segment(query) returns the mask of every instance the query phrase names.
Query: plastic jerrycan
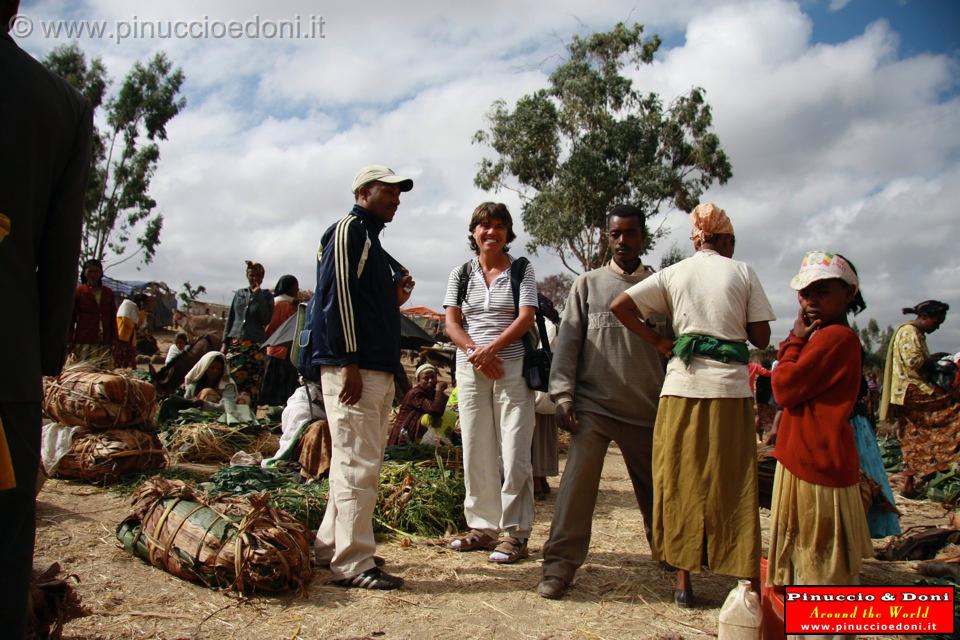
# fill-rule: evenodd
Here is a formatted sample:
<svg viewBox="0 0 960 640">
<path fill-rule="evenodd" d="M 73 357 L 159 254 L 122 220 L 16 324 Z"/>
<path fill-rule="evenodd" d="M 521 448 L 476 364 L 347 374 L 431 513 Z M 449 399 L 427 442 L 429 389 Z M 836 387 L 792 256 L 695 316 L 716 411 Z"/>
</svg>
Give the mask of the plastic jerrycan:
<svg viewBox="0 0 960 640">
<path fill-rule="evenodd" d="M 758 595 L 752 591 L 748 580 L 739 580 L 737 586 L 730 591 L 720 611 L 718 635 L 719 640 L 758 640 L 760 636 L 762 615 Z"/>
</svg>

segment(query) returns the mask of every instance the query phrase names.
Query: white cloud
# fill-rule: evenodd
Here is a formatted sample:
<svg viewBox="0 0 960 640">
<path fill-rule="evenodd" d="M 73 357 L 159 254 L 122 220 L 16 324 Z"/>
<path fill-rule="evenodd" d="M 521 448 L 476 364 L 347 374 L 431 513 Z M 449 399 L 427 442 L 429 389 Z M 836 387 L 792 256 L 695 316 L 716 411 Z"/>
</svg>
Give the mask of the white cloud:
<svg viewBox="0 0 960 640">
<path fill-rule="evenodd" d="M 756 267 L 780 317 L 773 335 L 783 336 L 795 311 L 795 295 L 786 285 L 804 250 L 821 247 L 845 252 L 861 270 L 869 311 L 883 326 L 901 321 L 900 308 L 933 296 L 960 308 L 960 259 L 951 245 L 960 180 L 960 104 L 953 92 L 958 73 L 950 56 L 901 56 L 898 35 L 884 22 L 875 23 L 855 38 L 829 45 L 812 43 L 812 24 L 799 3 L 782 0 L 739 2 L 710 1 L 582 3 L 495 2 L 452 5 L 430 2 L 317 5 L 303 2 L 167 2 L 100 0 L 82 6 L 47 0 L 22 7 L 31 16 L 137 19 L 280 19 L 324 13 L 325 40 L 173 40 L 81 41 L 84 50 L 102 56 L 117 81 L 131 63 L 162 48 L 186 73 L 187 110 L 170 124 L 153 190 L 166 221 L 157 262 L 138 273 L 128 262 L 111 275 L 207 285 L 214 300 L 228 301 L 232 288 L 243 285 L 243 259 L 265 262 L 268 283 L 287 271 L 299 276 L 304 286 L 312 289 L 314 248 L 322 230 L 350 207 L 349 183 L 355 169 L 374 160 L 411 174 L 417 182 L 384 235 L 384 245 L 413 271 L 418 283 L 413 303 L 439 307 L 448 272 L 466 258 L 466 222 L 474 206 L 486 197 L 471 182 L 484 150 L 469 142 L 493 99 L 511 100 L 542 86 L 570 34 L 610 28 L 617 20 L 642 20 L 650 32 L 683 33 L 681 43 L 633 75 L 640 87 L 670 98 L 702 85 L 713 108 L 716 129 L 733 163 L 734 179 L 706 194 L 729 210 L 738 229 L 738 256 Z M 930 342 L 938 350 L 960 350 L 960 323 L 950 318 Z M 687 221 L 675 211 L 667 218 L 675 233 L 655 249 L 652 264 L 675 241 L 686 246 Z M 542 255 L 533 261 L 541 275 L 561 270 L 557 259 Z M 33 36 L 24 46 L 40 56 L 56 44 Z M 491 196 L 506 201 L 519 219 L 518 202 L 508 193 Z"/>
</svg>

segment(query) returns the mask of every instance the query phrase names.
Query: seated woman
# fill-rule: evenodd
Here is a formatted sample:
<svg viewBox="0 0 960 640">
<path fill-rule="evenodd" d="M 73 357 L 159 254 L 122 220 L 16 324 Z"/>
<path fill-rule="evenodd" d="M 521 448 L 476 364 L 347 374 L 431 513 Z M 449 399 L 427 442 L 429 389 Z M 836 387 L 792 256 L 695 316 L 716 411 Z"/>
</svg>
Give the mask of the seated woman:
<svg viewBox="0 0 960 640">
<path fill-rule="evenodd" d="M 404 396 L 389 436 L 387 446 L 419 441 L 433 420 L 439 420 L 443 415 L 447 401 L 446 391 L 447 383 L 438 381 L 438 371 L 434 365 L 427 363 L 417 367 L 415 375 L 417 382 Z"/>
<path fill-rule="evenodd" d="M 182 331 L 176 332 L 174 343 L 169 347 L 166 355 L 164 364 L 168 364 L 179 355 L 187 350 L 188 342 L 188 337 L 186 333 Z"/>
<path fill-rule="evenodd" d="M 209 410 L 221 410 L 225 412 L 227 422 L 256 422 L 249 407 L 251 399 L 247 393 L 238 393 L 237 385 L 229 374 L 225 357 L 221 352 L 212 351 L 205 354 L 195 366 L 187 373 L 184 383 L 184 399 L 194 407 Z"/>
</svg>

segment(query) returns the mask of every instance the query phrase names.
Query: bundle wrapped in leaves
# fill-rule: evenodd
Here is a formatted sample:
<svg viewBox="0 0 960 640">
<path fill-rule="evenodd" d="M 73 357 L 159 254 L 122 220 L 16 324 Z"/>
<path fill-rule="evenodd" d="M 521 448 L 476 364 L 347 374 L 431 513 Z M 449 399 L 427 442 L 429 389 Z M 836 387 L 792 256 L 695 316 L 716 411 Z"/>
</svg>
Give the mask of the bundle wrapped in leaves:
<svg viewBox="0 0 960 640">
<path fill-rule="evenodd" d="M 81 426 L 91 429 L 114 429 L 148 424 L 152 424 L 157 408 L 155 387 L 151 384 L 123 372 L 107 372 L 79 365 L 65 369 L 57 378 L 47 378 L 44 383 L 43 411 L 56 422 L 69 425 Z"/>
<path fill-rule="evenodd" d="M 279 447 L 279 437 L 273 433 L 251 425 L 228 425 L 216 422 L 174 426 L 160 435 L 164 444 L 176 460 L 187 462 L 223 462 L 229 460 L 236 451 L 259 452 L 265 456 L 273 455 Z"/>
<path fill-rule="evenodd" d="M 241 496 L 209 498 L 182 482 L 155 477 L 144 483 L 132 496 L 133 512 L 118 525 L 116 535 L 124 548 L 149 563 L 183 579 L 201 583 L 211 588 L 232 589 L 242 593 L 277 592 L 295 589 L 304 592 L 312 576 L 311 561 L 311 538 L 307 529 L 288 514 L 271 506 L 265 494 L 257 493 Z"/>
<path fill-rule="evenodd" d="M 95 482 L 105 482 L 130 473 L 161 469 L 166 466 L 166 453 L 156 434 L 135 429 L 118 429 L 103 431 L 91 431 L 79 430 L 74 434 L 69 452 L 61 458 L 55 472 L 56 477 Z"/>
</svg>

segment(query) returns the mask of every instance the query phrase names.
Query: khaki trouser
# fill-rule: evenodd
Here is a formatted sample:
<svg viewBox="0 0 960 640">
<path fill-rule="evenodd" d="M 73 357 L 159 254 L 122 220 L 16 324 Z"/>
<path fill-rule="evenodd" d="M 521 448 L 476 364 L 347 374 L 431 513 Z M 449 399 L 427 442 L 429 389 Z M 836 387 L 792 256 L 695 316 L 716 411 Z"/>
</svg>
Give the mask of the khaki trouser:
<svg viewBox="0 0 960 640">
<path fill-rule="evenodd" d="M 635 495 L 643 517 L 648 544 L 651 538 L 653 505 L 652 456 L 653 429 L 623 422 L 608 417 L 578 411 L 579 428 L 571 437 L 570 446 L 558 493 L 549 539 L 543 548 L 543 576 L 557 576 L 568 583 L 586 559 L 591 535 L 591 527 L 605 457 L 610 441 L 618 443 L 633 486 Z"/>
<path fill-rule="evenodd" d="M 345 405 L 338 399 L 342 387 L 339 367 L 323 366 L 321 370 L 321 380 L 332 445 L 329 476 L 330 487 L 326 512 L 317 534 L 315 544 L 317 561 L 322 564 L 328 563 L 335 579 L 350 578 L 375 566 L 373 558 L 376 547 L 372 519 L 378 492 L 379 476 L 385 448 L 384 428 L 388 420 L 394 394 L 394 379 L 391 373 L 360 369 L 363 386 L 361 399 L 355 405 Z"/>
<path fill-rule="evenodd" d="M 504 376 L 492 381 L 469 364 L 457 367 L 459 410 L 463 444 L 464 476 L 466 493 L 464 509 L 468 527 L 496 536 L 499 530 L 521 539 L 529 538 L 534 518 L 534 507 L 531 450 L 535 419 L 533 391 L 528 387 L 522 375 L 522 358 L 503 360 Z"/>
</svg>

